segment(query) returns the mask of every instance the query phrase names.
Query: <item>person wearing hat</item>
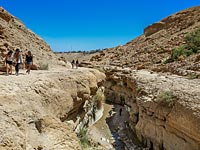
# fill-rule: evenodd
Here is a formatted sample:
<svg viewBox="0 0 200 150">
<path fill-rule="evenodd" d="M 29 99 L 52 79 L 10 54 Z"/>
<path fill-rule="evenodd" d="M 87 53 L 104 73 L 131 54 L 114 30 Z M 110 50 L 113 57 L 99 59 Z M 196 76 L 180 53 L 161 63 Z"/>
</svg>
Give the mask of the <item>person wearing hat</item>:
<svg viewBox="0 0 200 150">
<path fill-rule="evenodd" d="M 26 66 L 27 70 L 26 73 L 30 74 L 31 67 L 33 63 L 33 54 L 32 56 L 31 50 L 29 50 L 26 55 Z"/>
<path fill-rule="evenodd" d="M 23 63 L 22 56 L 20 52 L 20 49 L 17 48 L 14 55 L 14 60 L 16 64 L 15 65 L 15 70 L 17 77 L 19 73 L 20 64 Z"/>
</svg>

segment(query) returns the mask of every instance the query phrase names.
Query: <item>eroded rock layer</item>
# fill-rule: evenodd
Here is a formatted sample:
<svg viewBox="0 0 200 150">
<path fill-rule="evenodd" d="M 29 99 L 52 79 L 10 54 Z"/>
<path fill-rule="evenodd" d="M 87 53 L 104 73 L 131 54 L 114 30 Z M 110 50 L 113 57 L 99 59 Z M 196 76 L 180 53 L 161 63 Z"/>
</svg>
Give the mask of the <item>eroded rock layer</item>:
<svg viewBox="0 0 200 150">
<path fill-rule="evenodd" d="M 199 53 L 186 57 L 182 56 L 175 61 L 174 62 L 165 64 L 165 62 L 171 55 L 173 49 L 183 45 L 186 43 L 185 37 L 188 34 L 199 29 L 200 27 L 200 6 L 190 8 L 179 12 L 172 15 L 163 19 L 159 22 L 150 25 L 144 29 L 144 34 L 130 41 L 124 45 L 117 46 L 113 48 L 109 48 L 100 52 L 95 55 L 91 56 L 91 66 L 99 65 L 103 66 L 108 65 L 122 67 L 128 67 L 134 69 L 147 69 L 152 70 L 158 72 L 172 72 L 170 73 L 186 76 L 192 74 L 200 78 L 200 68 L 199 61 L 200 55 Z M 85 58 L 88 59 L 88 57 Z"/>
<path fill-rule="evenodd" d="M 28 76 L 2 76 L 0 80 L 1 84 L 0 101 L 0 112 L 1 116 L 0 121 L 0 149 L 10 150 L 17 149 L 15 150 L 30 149 L 54 149 L 56 150 L 61 149 L 72 150 L 76 149 L 76 150 L 80 149 L 79 141 L 74 131 L 72 125 L 66 122 L 69 118 L 73 119 L 82 111 L 85 101 L 95 94 L 102 81 L 104 80 L 104 74 L 100 73 L 99 71 L 90 69 L 68 70 L 64 69 L 64 70 L 44 72 L 40 71 L 32 72 L 32 74 Z"/>
<path fill-rule="evenodd" d="M 140 141 L 147 147 L 153 149 L 164 149 L 169 150 L 173 149 L 180 150 L 186 150 L 190 149 L 197 150 L 200 148 L 200 109 L 199 80 L 191 80 L 177 76 L 170 76 L 160 75 L 141 70 L 142 71 L 132 71 L 129 69 L 124 69 L 114 68 L 110 69 L 106 68 L 107 81 L 105 87 L 106 90 L 105 95 L 108 101 L 109 101 L 123 105 L 129 112 L 130 116 L 129 125 L 136 134 Z"/>
</svg>

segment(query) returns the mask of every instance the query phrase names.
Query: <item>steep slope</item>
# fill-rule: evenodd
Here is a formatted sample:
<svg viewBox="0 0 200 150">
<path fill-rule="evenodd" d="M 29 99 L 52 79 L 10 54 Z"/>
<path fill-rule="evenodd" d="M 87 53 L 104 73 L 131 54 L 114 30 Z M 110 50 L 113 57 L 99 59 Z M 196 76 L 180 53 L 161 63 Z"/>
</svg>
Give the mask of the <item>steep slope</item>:
<svg viewBox="0 0 200 150">
<path fill-rule="evenodd" d="M 167 71 L 180 74 L 184 74 L 184 71 L 180 72 L 180 69 L 187 70 L 192 70 L 199 71 L 199 54 L 190 56 L 191 57 L 180 59 L 172 63 L 167 64 L 163 64 L 164 61 L 170 57 L 173 48 L 177 47 L 185 43 L 185 36 L 189 33 L 199 28 L 200 28 L 200 5 L 177 13 L 168 17 L 164 19 L 159 22 L 153 24 L 144 29 L 144 34 L 122 46 L 118 46 L 99 53 L 91 58 L 92 64 L 103 65 L 110 65 L 122 67 L 129 67 L 135 69 L 151 69 L 157 71 Z"/>
<path fill-rule="evenodd" d="M 50 64 L 56 64 L 57 62 L 57 58 L 55 54 L 52 51 L 49 45 L 45 42 L 38 36 L 30 30 L 26 28 L 24 24 L 18 19 L 10 14 L 4 9 L 0 6 L 0 51 L 1 55 L 0 62 L 2 63 L 4 59 L 3 57 L 8 51 L 9 50 L 13 50 L 13 52 L 16 48 L 20 48 L 23 54 L 24 55 L 28 50 L 32 51 L 35 57 L 35 63 L 38 64 L 42 62 L 44 62 Z"/>
</svg>

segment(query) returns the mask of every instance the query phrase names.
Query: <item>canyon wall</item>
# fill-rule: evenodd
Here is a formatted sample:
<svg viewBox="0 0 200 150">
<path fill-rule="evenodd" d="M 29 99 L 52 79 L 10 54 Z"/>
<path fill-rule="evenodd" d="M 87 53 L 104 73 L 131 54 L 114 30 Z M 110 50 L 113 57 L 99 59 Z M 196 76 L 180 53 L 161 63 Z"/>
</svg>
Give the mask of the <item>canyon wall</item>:
<svg viewBox="0 0 200 150">
<path fill-rule="evenodd" d="M 135 133 L 138 138 L 143 144 L 146 147 L 156 150 L 170 150 L 174 149 L 179 150 L 187 150 L 189 149 L 196 150 L 200 149 L 200 120 L 199 87 L 200 84 L 198 80 L 191 80 L 183 78 L 176 76 L 168 76 L 160 75 L 148 72 L 143 70 L 135 72 L 129 69 L 121 69 L 114 67 L 113 69 L 105 68 L 106 75 L 105 94 L 107 101 L 124 105 L 129 112 L 130 116 L 129 125 Z"/>
<path fill-rule="evenodd" d="M 200 54 L 198 53 L 194 54 L 187 57 L 183 56 L 179 57 L 176 61 L 169 63 L 165 62 L 170 58 L 174 48 L 182 46 L 186 44 L 186 36 L 190 33 L 199 30 L 200 26 L 200 6 L 190 8 L 186 9 L 171 15 L 153 24 L 146 27 L 143 34 L 132 40 L 123 45 L 121 45 L 101 51 L 92 56 L 91 55 L 90 64 L 88 62 L 88 55 L 86 58 L 87 65 L 96 66 L 108 66 L 108 65 L 120 67 L 125 67 L 139 70 L 144 69 L 152 70 L 156 72 L 169 72 L 180 75 L 185 76 L 192 74 L 198 78 L 200 77 L 200 68 L 199 70 Z"/>
</svg>

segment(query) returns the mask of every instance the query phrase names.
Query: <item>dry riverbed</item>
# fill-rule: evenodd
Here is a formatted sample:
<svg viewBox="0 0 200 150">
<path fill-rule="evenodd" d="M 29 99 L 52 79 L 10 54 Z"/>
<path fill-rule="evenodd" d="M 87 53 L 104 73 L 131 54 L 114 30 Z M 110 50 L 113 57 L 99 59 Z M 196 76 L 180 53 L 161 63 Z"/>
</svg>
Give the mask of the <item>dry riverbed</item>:
<svg viewBox="0 0 200 150">
<path fill-rule="evenodd" d="M 98 143 L 106 150 L 140 150 L 143 148 L 140 148 L 134 144 L 133 139 L 129 138 L 131 137 L 131 133 L 127 126 L 128 118 L 128 113 L 123 106 L 119 105 L 104 104 L 104 110 L 103 117 L 97 122 L 92 126 L 89 129 L 88 137 L 90 137 L 94 142 Z M 121 116 L 120 113 L 120 107 L 122 109 Z"/>
</svg>

